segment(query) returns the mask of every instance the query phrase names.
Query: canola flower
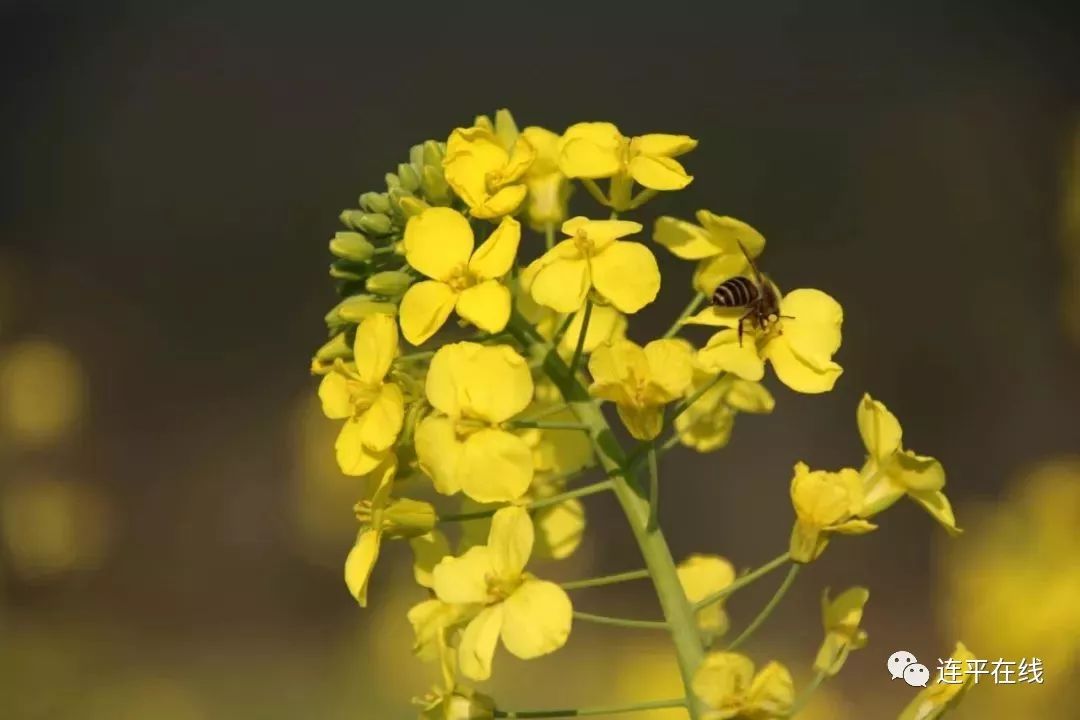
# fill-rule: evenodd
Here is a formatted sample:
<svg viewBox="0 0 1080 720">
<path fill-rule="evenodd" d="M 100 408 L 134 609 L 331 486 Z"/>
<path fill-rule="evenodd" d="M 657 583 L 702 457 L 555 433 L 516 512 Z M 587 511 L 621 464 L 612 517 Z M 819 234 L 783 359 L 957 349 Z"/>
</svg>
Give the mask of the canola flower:
<svg viewBox="0 0 1080 720">
<path fill-rule="evenodd" d="M 610 122 L 576 122 L 560 133 L 533 125 L 521 130 L 507 110 L 412 147 L 408 161 L 386 176 L 386 191 L 363 193 L 330 243 L 339 302 L 325 315 L 328 337 L 311 359 L 325 415 L 344 422 L 334 448 L 339 466 L 358 483 L 357 538 L 345 562 L 345 585 L 360 605 L 380 600 L 377 565 L 385 538 L 408 538 L 418 598 L 407 612 L 416 659 L 439 665 L 440 682 L 417 702 L 422 720 L 483 720 L 504 717 L 569 717 L 669 709 L 695 720 L 791 718 L 869 642 L 862 625 L 870 593 L 857 586 L 822 602 L 823 643 L 806 665 L 817 674 L 798 689 L 787 665 L 773 659 L 759 668 L 747 646 L 799 576 L 841 535 L 856 536 L 877 529 L 871 520 L 907 495 L 950 531 L 957 530 L 939 461 L 903 448 L 898 420 L 867 395 L 857 409 L 856 426 L 867 452 L 865 460 L 830 472 L 797 461 L 791 481 L 792 529 L 781 554 L 748 571 L 703 547 L 676 565 L 660 517 L 662 456 L 678 446 L 707 454 L 725 448 L 740 414 L 767 415 L 786 398 L 765 388 L 767 363 L 786 389 L 819 396 L 841 382 L 842 306 L 823 290 L 803 288 L 784 293 L 757 271 L 766 246 L 764 235 L 744 221 L 702 210 L 693 222 L 666 216 L 656 221 L 653 240 L 678 258 L 698 263 L 691 285 L 670 290 L 690 297 L 665 334 L 638 339 L 637 314 L 658 299 L 661 268 L 651 248 L 637 239 L 645 224 L 624 214 L 641 211 L 656 194 L 686 189 L 693 180 L 678 159 L 695 148 L 698 140 L 679 134 L 624 135 Z M 670 636 L 683 694 L 614 706 L 517 709 L 468 685 L 491 678 L 499 646 L 523 661 L 559 652 L 580 623 L 662 632 Z M 595 499 L 617 502 L 641 554 L 641 566 L 557 583 L 533 575 L 532 562 L 560 563 L 573 556 L 590 536 L 585 507 Z M 626 617 L 577 606 L 575 591 L 637 581 L 651 582 L 662 612 L 658 618 Z M 741 323 L 746 308 L 701 307 L 715 287 L 736 275 L 771 285 L 779 306 Z M 733 632 L 727 598 L 783 568 L 787 571 L 773 595 L 748 624 Z M 920 699 L 920 719 L 955 704 L 960 692 L 938 690 Z M 570 217 L 567 199 L 577 184 L 606 209 Z M 696 335 L 698 325 L 718 328 L 710 338 Z M 418 348 L 400 351 L 398 335 Z"/>
</svg>

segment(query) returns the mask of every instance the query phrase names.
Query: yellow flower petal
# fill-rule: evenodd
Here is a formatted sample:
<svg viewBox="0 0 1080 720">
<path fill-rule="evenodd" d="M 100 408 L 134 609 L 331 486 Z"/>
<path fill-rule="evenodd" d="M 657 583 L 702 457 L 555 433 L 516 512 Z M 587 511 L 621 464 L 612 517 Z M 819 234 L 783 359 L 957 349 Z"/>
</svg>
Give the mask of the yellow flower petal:
<svg viewBox="0 0 1080 720">
<path fill-rule="evenodd" d="M 945 484 L 945 470 L 939 461 L 931 457 L 918 455 L 906 450 L 895 454 L 894 463 L 889 469 L 889 473 L 897 483 L 914 492 L 932 492 L 941 490 Z"/>
<path fill-rule="evenodd" d="M 701 368 L 711 373 L 730 372 L 745 380 L 757 382 L 764 377 L 764 361 L 759 357 L 755 340 L 752 335 L 744 333 L 742 342 L 740 346 L 737 329 L 725 329 L 713 335 L 697 354 L 697 362 Z"/>
<path fill-rule="evenodd" d="M 414 438 L 418 462 L 421 470 L 431 478 L 437 492 L 451 496 L 461 490 L 459 465 L 464 452 L 464 445 L 458 440 L 453 420 L 443 417 L 427 417 L 417 425 Z"/>
<path fill-rule="evenodd" d="M 354 411 L 349 390 L 349 386 L 347 378 L 339 372 L 333 371 L 324 376 L 320 382 L 318 392 L 323 412 L 329 419 L 342 419 L 350 417 Z"/>
<path fill-rule="evenodd" d="M 430 404 L 441 412 L 452 417 L 459 417 L 463 411 L 463 403 L 467 402 L 462 386 L 465 375 L 464 365 L 468 363 L 474 352 L 471 343 L 452 343 L 440 347 L 432 357 L 425 382 L 425 394 Z"/>
<path fill-rule="evenodd" d="M 410 539 L 410 545 L 414 554 L 413 568 L 415 581 L 422 587 L 432 588 L 434 583 L 433 572 L 434 568 L 442 559 L 451 555 L 449 543 L 445 535 L 437 530 L 433 530 L 423 535 Z"/>
<path fill-rule="evenodd" d="M 437 332 L 444 324 L 456 305 L 457 293 L 448 285 L 439 281 L 422 281 L 409 287 L 402 299 L 399 312 L 402 333 L 407 341 L 414 346 L 422 344 Z"/>
<path fill-rule="evenodd" d="M 345 580 L 350 592 L 362 608 L 367 606 L 367 586 L 373 568 L 378 557 L 381 540 L 381 533 L 373 529 L 365 528 L 358 535 L 356 543 L 348 555 L 345 564 L 344 574 Z"/>
<path fill-rule="evenodd" d="M 616 404 L 616 411 L 629 432 L 636 439 L 646 441 L 655 439 L 663 429 L 663 409 L 659 406 L 653 406 L 639 407 L 630 405 Z"/>
<path fill-rule="evenodd" d="M 363 382 L 370 384 L 381 382 L 388 372 L 398 349 L 398 335 L 397 324 L 392 316 L 381 314 L 374 314 L 364 319 L 357 328 L 354 344 L 354 359 L 358 375 Z"/>
<path fill-rule="evenodd" d="M 463 359 L 457 366 L 460 375 L 457 381 L 459 394 L 465 414 L 495 424 L 505 422 L 526 408 L 533 399 L 534 386 L 528 364 L 513 348 L 507 345 L 484 346 L 474 343 L 459 343 L 464 349 Z"/>
<path fill-rule="evenodd" d="M 630 160 L 629 171 L 634 180 L 644 187 L 656 190 L 671 191 L 685 188 L 693 179 L 678 161 L 667 157 L 640 155 Z"/>
<path fill-rule="evenodd" d="M 591 310 L 590 319 L 583 345 L 583 352 L 591 353 L 603 343 L 624 338 L 627 325 L 626 317 L 615 308 L 607 305 L 595 304 Z M 584 318 L 584 309 L 580 309 L 574 316 L 562 337 L 559 344 L 560 353 L 567 356 L 575 350 L 580 336 Z"/>
<path fill-rule="evenodd" d="M 721 283 L 733 277 L 748 275 L 746 259 L 741 255 L 722 254 L 701 260 L 696 267 L 692 281 L 694 288 L 710 297 Z M 733 309 L 743 311 L 736 314 L 731 308 L 717 308 L 724 315 L 732 315 L 736 321 L 746 310 L 739 308 Z M 712 324 L 704 322 L 700 324 Z M 730 322 L 725 326 L 731 326 Z"/>
<path fill-rule="evenodd" d="M 484 279 L 497 279 L 507 274 L 511 268 L 518 249 L 521 235 L 521 227 L 518 221 L 510 217 L 504 217 L 496 228 L 486 240 L 476 250 L 469 262 L 469 269 L 477 276 Z"/>
<path fill-rule="evenodd" d="M 487 544 L 491 553 L 492 565 L 496 577 L 505 580 L 514 580 L 521 576 L 531 555 L 534 539 L 533 523 L 527 510 L 517 505 L 498 510 L 492 518 Z"/>
<path fill-rule="evenodd" d="M 787 342 L 774 339 L 766 344 L 763 350 L 763 356 L 770 361 L 777 376 L 784 384 L 795 391 L 810 394 L 816 394 L 831 391 L 842 372 L 842 368 L 837 364 L 832 362 L 820 369 L 806 362 L 794 353 Z"/>
<path fill-rule="evenodd" d="M 354 476 L 364 475 L 375 469 L 383 458 L 386 452 L 379 452 L 365 446 L 364 442 L 365 432 L 365 424 L 362 418 L 351 418 L 344 423 L 335 443 L 335 452 L 339 467 L 344 474 Z"/>
<path fill-rule="evenodd" d="M 475 681 L 483 681 L 490 678 L 492 660 L 499 635 L 504 623 L 504 606 L 500 604 L 482 610 L 469 624 L 462 635 L 458 651 L 459 669 L 464 676 Z"/>
<path fill-rule="evenodd" d="M 717 720 L 727 720 L 734 717 L 738 714 L 743 697 L 752 682 L 754 666 L 750 659 L 738 653 L 726 652 L 710 652 L 703 660 L 693 678 L 692 687 L 694 694 L 704 702 Z"/>
<path fill-rule="evenodd" d="M 486 280 L 463 291 L 457 298 L 456 306 L 457 314 L 485 332 L 494 333 L 502 331 L 508 323 L 511 312 L 511 294 L 509 289 L 495 280 Z"/>
<path fill-rule="evenodd" d="M 469 436 L 464 443 L 464 449 L 458 465 L 458 473 L 462 491 L 469 497 L 479 502 L 506 502 L 515 500 L 525 493 L 533 477 L 533 460 L 531 451 L 526 443 L 519 437 L 506 431 L 494 429 L 483 429 Z"/>
<path fill-rule="evenodd" d="M 752 382 L 740 379 L 734 379 L 727 393 L 725 400 L 730 407 L 743 412 L 759 414 L 771 413 L 775 406 L 775 400 L 769 391 L 757 382 Z"/>
<path fill-rule="evenodd" d="M 475 217 L 483 219 L 494 219 L 515 212 L 527 196 L 527 186 L 523 184 L 517 184 L 504 187 L 485 199 L 482 203 L 472 208 L 471 214 Z"/>
<path fill-rule="evenodd" d="M 531 292 L 533 301 L 562 313 L 574 313 L 583 306 L 589 287 L 589 266 L 587 261 L 583 259 L 568 260 L 560 259 L 541 266 L 532 281 Z"/>
<path fill-rule="evenodd" d="M 488 599 L 488 579 L 493 572 L 491 551 L 485 546 L 477 546 L 471 548 L 459 557 L 445 557 L 435 567 L 432 574 L 432 587 L 437 597 L 444 602 L 456 604 L 486 603 Z"/>
<path fill-rule="evenodd" d="M 767 664 L 754 678 L 746 694 L 745 704 L 747 717 L 761 718 L 771 720 L 780 720 L 788 718 L 794 704 L 794 684 L 789 671 L 781 664 L 775 661 Z"/>
<path fill-rule="evenodd" d="M 910 497 L 920 505 L 952 535 L 958 535 L 961 531 L 957 526 L 951 505 L 943 492 L 939 491 L 915 491 L 909 493 Z"/>
<path fill-rule="evenodd" d="M 404 399 L 401 389 L 395 384 L 389 383 L 383 385 L 374 403 L 359 419 L 361 426 L 361 440 L 366 447 L 377 452 L 385 450 L 395 442 L 402 428 L 404 417 Z"/>
<path fill-rule="evenodd" d="M 690 260 L 700 260 L 718 255 L 722 251 L 711 239 L 709 232 L 703 228 L 688 222 L 672 217 L 665 216 L 659 218 L 656 222 L 653 236 L 654 240 L 668 249 L 679 258 Z"/>
<path fill-rule="evenodd" d="M 599 346 L 589 359 L 589 371 L 594 381 L 589 391 L 593 396 L 623 404 L 633 402 L 626 389 L 630 386 L 636 386 L 640 380 L 646 380 L 649 375 L 649 362 L 643 348 L 628 340 L 619 340 L 612 343 Z"/>
<path fill-rule="evenodd" d="M 560 136 L 550 130 L 537 126 L 531 126 L 525 128 L 521 133 L 529 143 L 536 150 L 536 157 L 528 172 L 528 176 L 540 176 L 558 172 L 558 155 Z"/>
<path fill-rule="evenodd" d="M 455 210 L 443 207 L 430 207 L 408 220 L 403 238 L 406 260 L 413 267 L 431 279 L 447 281 L 454 271 L 468 262 L 474 247 L 474 236 L 467 219 Z"/>
<path fill-rule="evenodd" d="M 691 604 L 698 602 L 730 585 L 736 577 L 734 568 L 729 561 L 719 556 L 711 555 L 693 554 L 677 566 L 678 578 L 685 594 Z M 728 631 L 729 621 L 721 600 L 697 612 L 698 627 L 701 631 L 722 635 Z"/>
<path fill-rule="evenodd" d="M 634 313 L 655 299 L 660 287 L 661 277 L 655 258 L 650 250 L 639 242 L 620 241 L 613 243 L 591 259 L 592 285 L 619 310 L 625 313 Z M 534 284 L 534 298 L 536 298 L 536 285 Z"/>
<path fill-rule="evenodd" d="M 621 166 L 620 153 L 625 139 L 614 124 L 602 122 L 587 122 L 573 125 L 564 132 L 559 147 L 559 166 L 564 175 L 571 178 L 599 178 L 610 177 L 618 172 Z"/>
<path fill-rule="evenodd" d="M 509 596 L 504 603 L 505 612 L 501 635 L 503 643 L 509 652 L 522 659 L 530 659 L 551 653 L 564 645 L 570 633 L 572 624 L 572 605 L 565 591 L 554 583 L 528 579 Z"/>
<path fill-rule="evenodd" d="M 453 605 L 434 598 L 420 602 L 408 610 L 407 618 L 414 631 L 414 639 L 413 651 L 422 661 L 429 662 L 438 659 L 447 641 L 442 637 L 448 630 L 465 621 L 472 606 L 464 605 Z"/>
<path fill-rule="evenodd" d="M 739 320 L 746 312 L 744 308 L 731 308 L 712 305 L 692 316 L 684 322 L 689 325 L 702 325 L 716 327 L 737 328 Z"/>
<path fill-rule="evenodd" d="M 531 144 L 526 137 L 519 136 L 513 144 L 509 158 L 501 173 L 503 183 L 511 183 L 517 181 L 530 169 L 537 156 L 536 150 Z"/>
<path fill-rule="evenodd" d="M 644 228 L 641 224 L 633 221 L 617 220 L 595 220 L 582 216 L 576 216 L 563 223 L 561 230 L 564 234 L 575 236 L 582 232 L 592 244 L 594 252 L 600 252 L 617 239 L 638 233 Z"/>
<path fill-rule="evenodd" d="M 649 342 L 643 349 L 648 363 L 650 400 L 658 404 L 671 402 L 683 395 L 691 384 L 693 377 L 693 351 L 688 342 L 676 339 L 662 339 Z"/>
<path fill-rule="evenodd" d="M 658 133 L 652 133 L 634 137 L 631 142 L 631 150 L 646 155 L 670 157 L 676 157 L 692 150 L 698 145 L 698 141 L 686 135 Z"/>
<path fill-rule="evenodd" d="M 857 423 L 861 439 L 870 456 L 881 464 L 900 449 L 902 440 L 902 429 L 896 417 L 880 402 L 875 400 L 868 394 L 864 394 L 857 409 Z"/>
<path fill-rule="evenodd" d="M 815 289 L 796 289 L 784 296 L 781 302 L 781 314 L 794 319 L 782 319 L 782 338 L 800 360 L 817 370 L 824 371 L 833 368 L 832 357 L 840 347 L 843 312 L 841 306 L 827 294 Z"/>
<path fill-rule="evenodd" d="M 698 221 L 708 233 L 713 242 L 723 254 L 739 261 L 741 266 L 733 272 L 742 272 L 749 269 L 745 254 L 755 259 L 763 252 L 766 242 L 764 236 L 749 224 L 730 216 L 719 216 L 707 210 L 699 210 L 696 214 Z"/>
</svg>

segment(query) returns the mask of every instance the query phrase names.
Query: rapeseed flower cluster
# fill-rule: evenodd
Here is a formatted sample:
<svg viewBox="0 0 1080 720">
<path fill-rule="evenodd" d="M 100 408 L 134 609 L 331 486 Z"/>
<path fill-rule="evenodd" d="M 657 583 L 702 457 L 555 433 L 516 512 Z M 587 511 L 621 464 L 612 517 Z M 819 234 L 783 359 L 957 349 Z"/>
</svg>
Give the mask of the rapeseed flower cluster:
<svg viewBox="0 0 1080 720">
<path fill-rule="evenodd" d="M 686 189 L 693 179 L 680 160 L 698 141 L 682 134 L 654 133 L 628 136 L 610 122 L 577 122 L 560 133 L 534 125 L 520 130 L 509 112 L 502 110 L 412 148 L 408 161 L 386 176 L 386 191 L 364 193 L 329 243 L 340 300 L 325 317 L 330 336 L 311 359 L 325 415 L 342 423 L 334 450 L 340 470 L 356 481 L 358 533 L 345 562 L 345 586 L 361 606 L 378 595 L 376 566 L 384 540 L 408 539 L 419 597 L 408 613 L 416 656 L 440 667 L 441 683 L 416 702 L 427 720 L 473 720 L 514 715 L 470 685 L 491 678 L 499 648 L 524 661 L 557 652 L 580 621 L 670 631 L 685 687 L 685 696 L 615 709 L 684 708 L 693 719 L 793 717 L 820 682 L 834 675 L 869 639 L 860 625 L 870 593 L 857 587 L 822 601 L 824 640 L 811 666 L 818 678 L 798 693 L 788 667 L 775 659 L 760 667 L 740 650 L 803 568 L 822 555 L 833 538 L 875 531 L 873 519 L 906 495 L 952 533 L 957 532 L 940 462 L 904 448 L 898 419 L 868 395 L 860 402 L 855 423 L 866 450 L 866 460 L 831 472 L 798 461 L 790 483 L 794 520 L 786 553 L 743 574 L 728 558 L 697 552 L 675 564 L 658 520 L 660 457 L 678 444 L 704 454 L 727 446 L 738 416 L 770 414 L 779 400 L 765 385 L 767 364 L 783 386 L 798 393 L 825 394 L 840 380 L 843 309 L 828 293 L 811 287 L 782 291 L 758 270 L 766 244 L 763 234 L 744 221 L 702 209 L 694 222 L 660 216 L 647 242 L 644 224 L 623 214 L 640 209 L 659 193 Z M 642 552 L 645 568 L 558 584 L 533 573 L 534 564 L 573 556 L 588 529 L 584 498 L 601 493 L 615 494 Z M 656 300 L 663 284 L 656 248 L 696 263 L 688 307 L 663 336 L 634 340 L 633 318 Z M 663 609 L 663 620 L 626 619 L 576 609 L 573 590 L 650 579 Z M 758 619 L 731 639 L 725 598 L 779 568 L 788 568 L 783 585 Z M 777 296 L 779 306 L 744 323 L 747 309 L 701 305 L 717 286 L 740 275 Z M 572 215 L 568 204 L 576 184 L 604 208 Z M 543 717 L 574 716 L 578 708 L 543 713 Z M 700 325 L 717 328 L 710 337 L 693 335 Z M 602 479 L 581 482 L 598 465 Z"/>
</svg>

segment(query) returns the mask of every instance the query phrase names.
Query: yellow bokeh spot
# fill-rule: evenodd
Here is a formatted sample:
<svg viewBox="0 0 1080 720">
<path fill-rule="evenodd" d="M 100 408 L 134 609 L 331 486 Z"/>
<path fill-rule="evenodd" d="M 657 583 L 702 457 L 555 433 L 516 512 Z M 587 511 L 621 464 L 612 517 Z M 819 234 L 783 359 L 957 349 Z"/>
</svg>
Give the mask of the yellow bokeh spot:
<svg viewBox="0 0 1080 720">
<path fill-rule="evenodd" d="M 0 532 L 15 573 L 26 578 L 49 576 L 72 570 L 92 569 L 99 565 L 107 550 L 110 533 L 109 506 L 98 488 L 88 483 L 37 476 L 8 482 L 0 491 Z"/>
<path fill-rule="evenodd" d="M 32 340 L 22 342 L 9 348 L 0 355 L 0 434 L 19 444 L 38 445 L 59 440 L 70 431 L 82 413 L 85 405 L 85 379 L 79 363 L 71 353 L 61 346 L 46 340 Z"/>
<path fill-rule="evenodd" d="M 88 703 L 89 707 L 83 709 L 83 716 L 92 720 L 198 720 L 204 720 L 209 716 L 202 704 L 191 690 L 175 680 L 163 678 L 148 678 L 121 682 L 98 690 Z"/>
</svg>

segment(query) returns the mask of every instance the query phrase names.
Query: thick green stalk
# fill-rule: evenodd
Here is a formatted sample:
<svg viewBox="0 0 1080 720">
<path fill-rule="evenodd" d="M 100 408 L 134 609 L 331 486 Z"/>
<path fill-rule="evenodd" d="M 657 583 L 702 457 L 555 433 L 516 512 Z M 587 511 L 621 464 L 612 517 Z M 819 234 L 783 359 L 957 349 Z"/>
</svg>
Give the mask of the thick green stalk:
<svg viewBox="0 0 1080 720">
<path fill-rule="evenodd" d="M 634 482 L 634 476 L 623 472 L 625 456 L 600 410 L 558 355 L 546 347 L 545 371 L 558 387 L 577 418 L 590 428 L 590 435 L 602 466 L 611 476 L 612 488 L 623 510 L 653 581 L 664 616 L 671 633 L 687 697 L 687 707 L 691 720 L 700 720 L 700 705 L 692 693 L 693 677 L 704 655 L 704 649 L 697 629 L 695 615 L 682 589 L 670 550 L 660 527 L 648 529 L 649 503 L 639 483 Z M 546 345 L 525 320 L 515 313 L 508 327 L 525 346 Z"/>
</svg>

